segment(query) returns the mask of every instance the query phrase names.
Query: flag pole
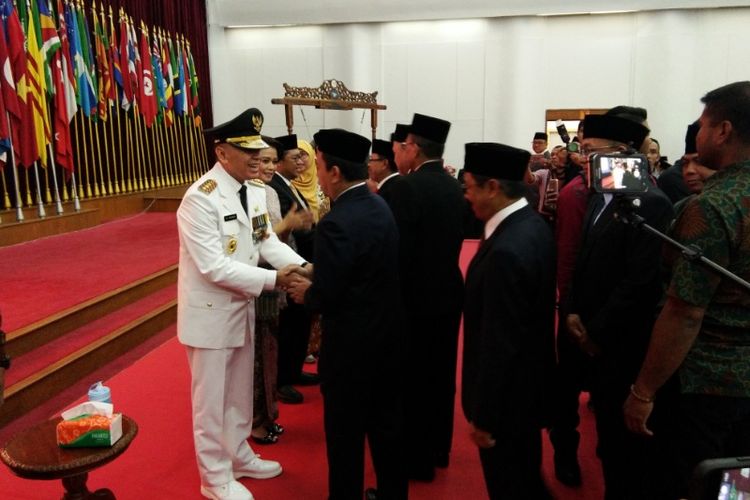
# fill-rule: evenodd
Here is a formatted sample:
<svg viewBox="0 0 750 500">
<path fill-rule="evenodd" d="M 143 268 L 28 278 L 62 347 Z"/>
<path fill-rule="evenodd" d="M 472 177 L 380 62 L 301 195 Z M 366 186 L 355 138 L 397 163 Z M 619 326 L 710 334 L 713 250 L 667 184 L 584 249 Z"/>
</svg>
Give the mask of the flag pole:
<svg viewBox="0 0 750 500">
<path fill-rule="evenodd" d="M 4 198 L 4 209 L 10 209 L 11 205 L 9 195 L 7 189 L 7 183 L 5 177 L 5 164 L 1 170 L 0 168 L 0 176 L 2 177 L 2 181 Z M 1 218 L 0 221 L 1 223 Z"/>
<path fill-rule="evenodd" d="M 46 218 L 46 213 L 43 202 L 41 194 L 41 188 L 39 180 L 38 163 L 37 161 L 34 161 L 34 169 L 36 185 L 36 195 L 38 208 L 38 212 L 39 218 Z"/>
<path fill-rule="evenodd" d="M 10 150 L 11 166 L 13 175 L 16 212 L 16 220 L 19 222 L 23 221 L 25 217 L 23 212 L 19 184 L 19 179 L 17 170 L 17 166 L 12 138 L 12 128 L 10 118 L 7 110 L 5 114 L 10 134 Z"/>
<path fill-rule="evenodd" d="M 134 128 L 136 147 L 140 159 L 139 166 L 140 177 L 142 181 L 141 189 L 150 189 L 150 187 L 148 179 L 144 173 L 145 168 L 145 160 L 142 141 L 139 126 L 141 122 L 137 104 L 134 107 Z"/>
<path fill-rule="evenodd" d="M 105 186 L 104 163 L 101 158 L 101 151 L 99 133 L 99 124 L 102 120 L 98 119 L 93 122 L 95 123 L 89 123 L 94 134 L 96 145 L 96 150 L 99 167 L 101 182 L 102 195 L 106 196 L 114 191 L 113 190 L 109 168 L 107 168 L 107 182 L 108 190 Z M 105 148 L 105 161 L 108 162 L 107 153 Z M 92 160 L 93 158 L 93 151 L 92 153 Z M 102 123 L 102 129 L 104 126 Z M 105 145 L 106 147 L 106 140 Z"/>
<path fill-rule="evenodd" d="M 50 159 L 53 178 L 54 188 L 54 195 L 56 208 L 56 212 L 59 216 L 63 213 L 63 209 L 60 197 L 59 192 L 56 173 L 56 167 L 54 159 L 54 152 L 51 145 L 48 142 L 47 146 Z"/>
<path fill-rule="evenodd" d="M 188 167 L 189 163 L 187 158 L 186 151 L 183 144 L 183 138 L 179 126 L 174 126 L 172 133 L 172 140 L 180 162 L 180 173 Z"/>
<path fill-rule="evenodd" d="M 138 190 L 137 178 L 135 171 L 135 156 L 133 152 L 133 142 L 131 132 L 130 120 L 126 111 L 125 113 L 125 141 L 128 148 L 127 162 L 128 180 L 128 192 L 133 192 Z"/>
<path fill-rule="evenodd" d="M 45 203 L 51 203 L 52 201 L 51 192 L 49 186 L 49 174 L 46 166 L 42 165 L 42 170 L 44 171 L 45 179 Z"/>
<path fill-rule="evenodd" d="M 74 116 L 74 127 L 75 129 L 74 134 L 76 145 L 76 154 L 78 157 L 78 164 L 81 192 L 81 196 L 84 197 L 91 198 L 92 194 L 89 179 L 89 174 L 86 168 L 86 161 L 81 162 L 81 154 L 82 148 L 80 147 L 79 136 L 83 134 L 82 129 L 81 131 L 82 126 L 79 126 L 78 119 L 77 121 Z M 86 174 L 86 192 L 83 187 L 84 173 Z M 83 118 L 81 112 L 81 121 Z"/>
<path fill-rule="evenodd" d="M 92 168 L 88 169 L 89 176 L 93 171 L 94 196 L 98 197 L 101 196 L 97 175 L 96 166 L 92 165 Z M 89 117 L 88 129 L 89 141 L 89 145 L 93 148 L 93 142 L 92 125 Z M 84 140 L 84 148 L 83 148 L 85 160 L 88 166 L 88 150 Z M 82 116 L 82 120 L 85 128 L 86 128 L 86 121 L 83 121 L 86 117 Z M 102 191 L 106 187 L 102 184 Z M 93 150 L 92 152 L 92 161 L 93 159 Z M 85 115 L 83 112 L 82 115 Z"/>
<path fill-rule="evenodd" d="M 164 186 L 173 186 L 171 174 L 168 163 L 165 145 L 162 139 L 167 127 L 165 121 L 156 132 L 156 136 L 155 141 L 156 145 L 158 162 L 162 165 L 162 170 L 164 177 Z"/>
</svg>

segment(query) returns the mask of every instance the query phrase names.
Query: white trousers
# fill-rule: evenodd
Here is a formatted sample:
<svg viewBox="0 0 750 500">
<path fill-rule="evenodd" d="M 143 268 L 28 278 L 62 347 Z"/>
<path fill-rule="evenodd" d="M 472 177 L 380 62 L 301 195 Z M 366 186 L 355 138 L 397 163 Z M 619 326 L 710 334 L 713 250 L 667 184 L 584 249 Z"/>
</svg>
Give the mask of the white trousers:
<svg viewBox="0 0 750 500">
<path fill-rule="evenodd" d="M 202 486 L 220 486 L 234 480 L 232 471 L 250 462 L 256 456 L 247 441 L 252 431 L 253 402 L 254 342 L 249 342 L 241 348 L 209 349 L 186 346 L 187 355 L 192 377 L 191 391 L 194 438 L 197 462 Z"/>
</svg>

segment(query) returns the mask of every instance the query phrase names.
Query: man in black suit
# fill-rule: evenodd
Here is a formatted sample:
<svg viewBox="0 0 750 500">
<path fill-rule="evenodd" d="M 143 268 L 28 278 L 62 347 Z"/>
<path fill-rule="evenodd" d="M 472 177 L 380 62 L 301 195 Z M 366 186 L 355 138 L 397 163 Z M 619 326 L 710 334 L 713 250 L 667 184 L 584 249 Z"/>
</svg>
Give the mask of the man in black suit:
<svg viewBox="0 0 750 500">
<path fill-rule="evenodd" d="M 317 376 L 302 371 L 310 334 L 311 317 L 300 305 L 288 300 L 288 305 L 279 312 L 278 375 L 277 383 L 279 400 L 285 403 L 292 404 L 303 402 L 303 395 L 292 386 L 292 384 L 309 384 L 317 382 Z M 291 183 L 306 166 L 298 148 L 296 134 L 275 138 L 280 145 L 277 149 L 279 156 L 279 163 L 276 171 L 269 184 L 278 193 L 282 217 L 286 216 L 291 210 L 302 212 L 309 217 L 307 227 L 291 232 L 290 245 L 309 262 L 313 262 L 313 228 L 312 215 L 304 198 Z"/>
<path fill-rule="evenodd" d="M 369 158 L 368 165 L 368 169 L 369 179 L 375 183 L 376 187 L 375 192 L 389 202 L 393 187 L 397 183 L 401 180 L 395 160 L 391 142 L 375 139 L 372 144 L 372 151 Z"/>
<path fill-rule="evenodd" d="M 315 261 L 312 282 L 302 279 L 290 289 L 295 301 L 303 301 L 309 311 L 322 313 L 322 338 L 319 362 L 329 473 L 329 498 L 346 500 L 363 498 L 364 442 L 368 438 L 377 480 L 377 499 L 407 499 L 408 485 L 403 459 L 402 380 L 404 344 L 398 278 L 398 232 L 392 214 L 383 200 L 369 191 L 364 183 L 367 177 L 366 162 L 370 141 L 356 134 L 338 129 L 320 130 L 315 136 L 318 177 L 322 190 L 332 201 L 332 209 L 318 224 L 315 241 Z"/>
<path fill-rule="evenodd" d="M 415 113 L 407 138 L 397 146 L 396 160 L 400 169 L 411 172 L 393 188 L 390 204 L 399 229 L 399 267 L 409 337 L 408 360 L 409 371 L 404 383 L 407 393 L 406 415 L 410 438 L 405 444 L 412 479 L 433 480 L 435 466 L 444 467 L 448 465 L 452 439 L 455 392 L 457 348 L 463 289 L 463 282 L 458 262 L 463 239 L 463 194 L 457 181 L 445 172 L 441 158 L 450 126 L 450 122 Z"/>
<path fill-rule="evenodd" d="M 485 223 L 484 238 L 467 271 L 464 313 L 464 339 L 462 381 L 462 404 L 465 415 L 471 425 L 471 436 L 478 448 L 490 499 L 540 499 L 549 498 L 541 476 L 541 428 L 545 419 L 544 405 L 555 363 L 554 331 L 555 281 L 555 243 L 550 227 L 528 204 L 524 197 L 526 189 L 524 178 L 530 156 L 527 151 L 495 143 L 466 143 L 465 167 L 466 195 L 476 216 Z"/>
<path fill-rule="evenodd" d="M 616 214 L 626 200 L 610 193 L 596 193 L 591 196 L 584 220 L 582 243 L 573 274 L 566 319 L 567 330 L 582 351 L 592 358 L 590 392 L 595 411 L 598 440 L 598 453 L 604 473 L 606 499 L 648 498 L 648 460 L 654 453 L 654 443 L 629 434 L 623 423 L 622 407 L 645 353 L 662 290 L 659 276 L 661 240 L 647 232 L 617 220 Z M 584 138 L 581 145 L 587 157 L 591 153 L 632 153 L 640 148 L 649 131 L 644 125 L 619 116 L 589 115 L 584 119 Z M 641 205 L 637 212 L 652 227 L 664 231 L 672 219 L 673 213 L 670 200 L 653 185 L 648 191 L 639 195 Z"/>
</svg>

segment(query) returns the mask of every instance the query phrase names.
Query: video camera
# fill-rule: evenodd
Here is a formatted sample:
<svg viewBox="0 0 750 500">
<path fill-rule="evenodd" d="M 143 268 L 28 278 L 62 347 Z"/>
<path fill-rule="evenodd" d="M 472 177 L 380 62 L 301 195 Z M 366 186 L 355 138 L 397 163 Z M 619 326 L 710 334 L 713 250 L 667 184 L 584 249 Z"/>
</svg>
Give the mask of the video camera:
<svg viewBox="0 0 750 500">
<path fill-rule="evenodd" d="M 647 191 L 649 183 L 648 162 L 646 156 L 641 154 L 592 154 L 589 158 L 589 186 L 598 192 L 603 193 L 639 194 Z"/>
</svg>

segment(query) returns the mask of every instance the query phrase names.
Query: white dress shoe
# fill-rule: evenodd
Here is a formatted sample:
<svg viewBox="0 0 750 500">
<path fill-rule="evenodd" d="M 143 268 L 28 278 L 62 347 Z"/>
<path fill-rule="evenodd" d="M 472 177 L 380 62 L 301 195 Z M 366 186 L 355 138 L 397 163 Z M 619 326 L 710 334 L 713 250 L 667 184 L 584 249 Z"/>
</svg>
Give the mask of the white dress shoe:
<svg viewBox="0 0 750 500">
<path fill-rule="evenodd" d="M 282 473 L 282 468 L 279 462 L 270 460 L 262 460 L 258 454 L 251 461 L 238 469 L 234 470 L 234 475 L 235 479 L 243 477 L 248 477 L 256 479 L 266 479 L 276 477 Z"/>
<path fill-rule="evenodd" d="M 254 498 L 250 491 L 237 481 L 230 481 L 229 483 L 219 486 L 210 487 L 208 486 L 201 486 L 201 493 L 204 497 L 215 500 L 254 500 Z"/>
</svg>

